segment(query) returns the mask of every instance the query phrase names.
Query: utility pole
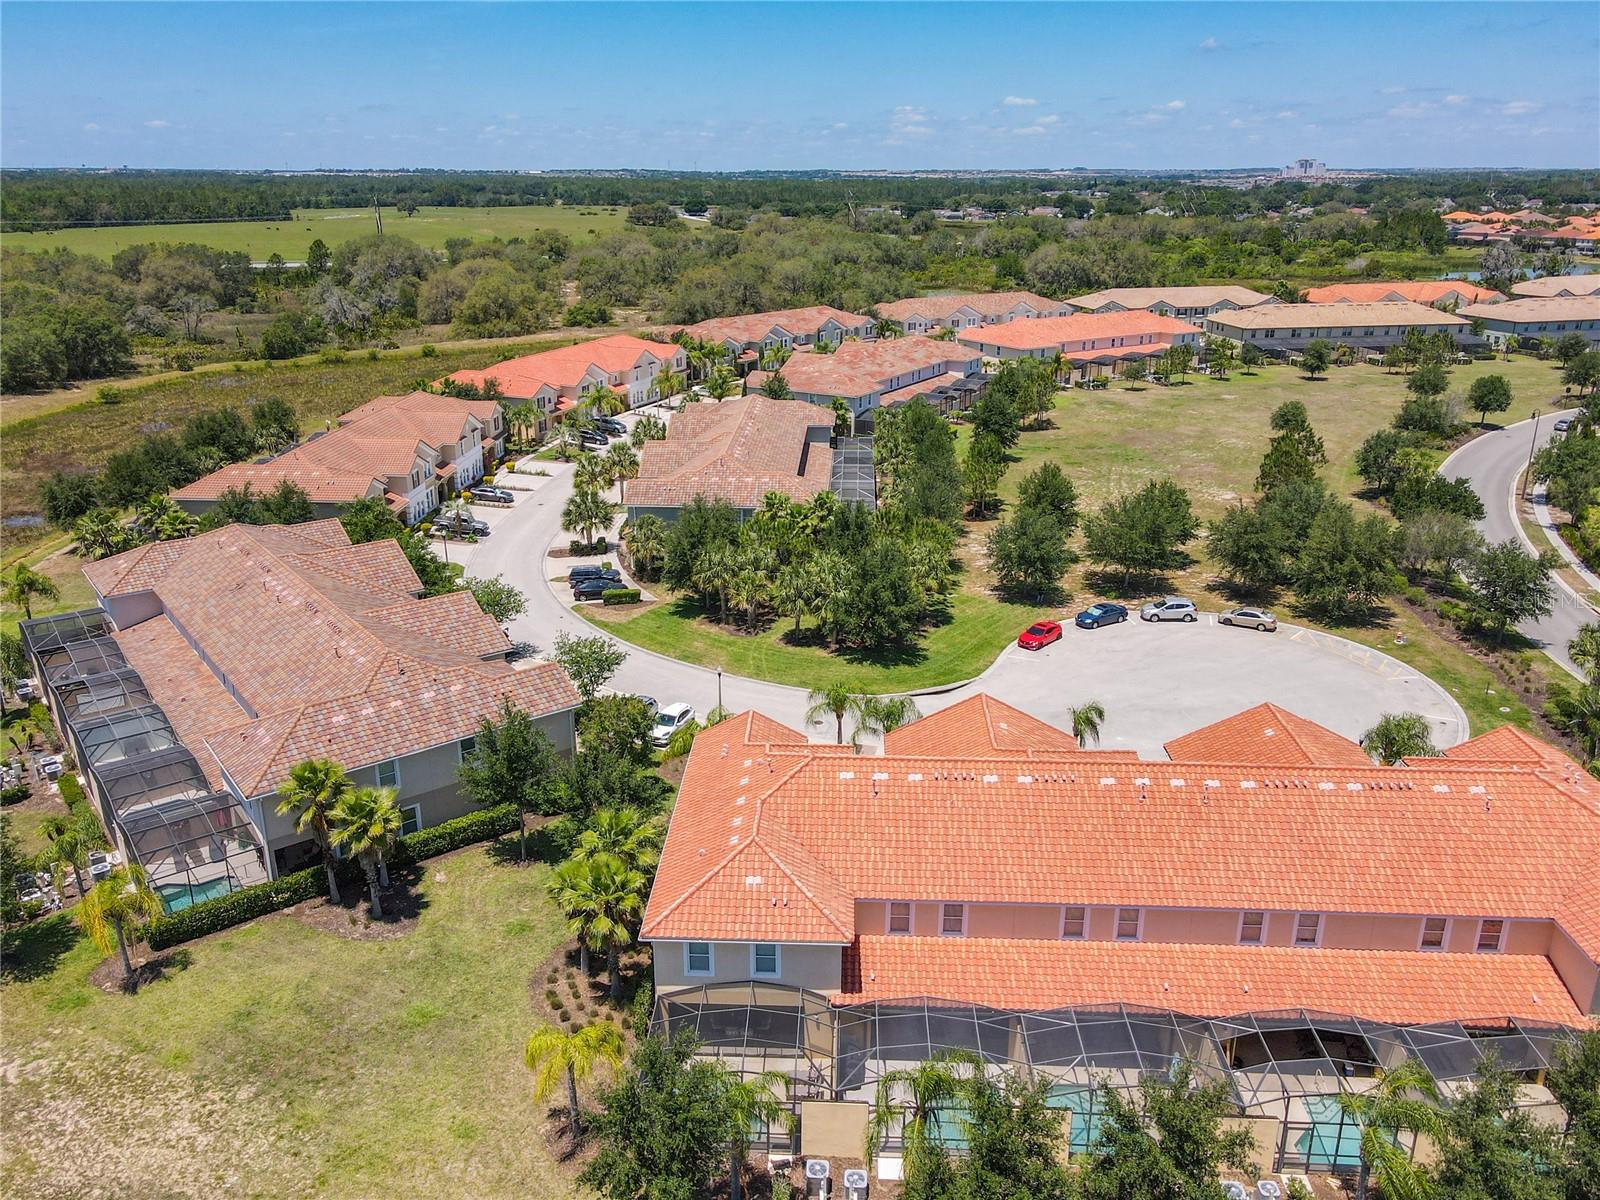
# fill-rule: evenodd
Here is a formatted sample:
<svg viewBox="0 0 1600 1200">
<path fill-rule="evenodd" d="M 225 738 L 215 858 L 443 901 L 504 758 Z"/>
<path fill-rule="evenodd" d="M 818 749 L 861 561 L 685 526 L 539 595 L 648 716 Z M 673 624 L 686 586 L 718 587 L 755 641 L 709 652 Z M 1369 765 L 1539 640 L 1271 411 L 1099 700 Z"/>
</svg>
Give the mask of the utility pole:
<svg viewBox="0 0 1600 1200">
<path fill-rule="evenodd" d="M 1531 472 L 1531 468 L 1537 444 L 1537 435 L 1540 412 L 1535 409 L 1531 416 L 1533 424 L 1528 462 L 1523 475 L 1520 496 L 1521 500 L 1526 500 Z"/>
</svg>

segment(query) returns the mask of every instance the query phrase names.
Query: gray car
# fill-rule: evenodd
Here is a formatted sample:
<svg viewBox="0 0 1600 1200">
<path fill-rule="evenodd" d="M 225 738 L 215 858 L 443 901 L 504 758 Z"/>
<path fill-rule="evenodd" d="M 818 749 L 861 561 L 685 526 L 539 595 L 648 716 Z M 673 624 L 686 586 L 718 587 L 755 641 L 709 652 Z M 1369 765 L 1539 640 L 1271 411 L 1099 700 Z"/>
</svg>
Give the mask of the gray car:
<svg viewBox="0 0 1600 1200">
<path fill-rule="evenodd" d="M 1194 622 L 1197 618 L 1197 611 L 1194 603 L 1184 598 L 1169 597 L 1162 600 L 1150 602 L 1142 606 L 1140 612 L 1141 619 L 1147 621 L 1173 621 Z"/>
<path fill-rule="evenodd" d="M 1218 620 L 1220 624 L 1272 632 L 1276 631 L 1277 623 L 1275 616 L 1265 609 L 1246 606 L 1232 609 L 1220 614 Z"/>
</svg>

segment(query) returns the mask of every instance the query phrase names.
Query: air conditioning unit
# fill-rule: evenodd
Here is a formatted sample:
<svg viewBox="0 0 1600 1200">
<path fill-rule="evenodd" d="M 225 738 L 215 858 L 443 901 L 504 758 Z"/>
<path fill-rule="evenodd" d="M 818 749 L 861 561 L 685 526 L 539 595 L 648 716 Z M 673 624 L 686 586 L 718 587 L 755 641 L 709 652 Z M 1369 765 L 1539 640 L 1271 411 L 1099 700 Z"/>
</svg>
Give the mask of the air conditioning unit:
<svg viewBox="0 0 1600 1200">
<path fill-rule="evenodd" d="M 1282 1188 L 1279 1183 L 1273 1180 L 1261 1180 L 1257 1182 L 1256 1188 L 1259 1200 L 1281 1200 L 1282 1194 Z"/>
<path fill-rule="evenodd" d="M 845 1190 L 845 1200 L 867 1200 L 869 1179 L 867 1170 L 860 1168 L 852 1168 L 844 1170 L 843 1179 Z"/>
<path fill-rule="evenodd" d="M 1249 1200 L 1249 1193 L 1246 1187 L 1241 1181 L 1228 1180 L 1222 1182 L 1222 1187 L 1227 1200 Z"/>
<path fill-rule="evenodd" d="M 821 1159 L 807 1159 L 805 1163 L 806 1193 L 808 1200 L 825 1200 L 829 1196 L 831 1167 L 828 1161 Z"/>
</svg>

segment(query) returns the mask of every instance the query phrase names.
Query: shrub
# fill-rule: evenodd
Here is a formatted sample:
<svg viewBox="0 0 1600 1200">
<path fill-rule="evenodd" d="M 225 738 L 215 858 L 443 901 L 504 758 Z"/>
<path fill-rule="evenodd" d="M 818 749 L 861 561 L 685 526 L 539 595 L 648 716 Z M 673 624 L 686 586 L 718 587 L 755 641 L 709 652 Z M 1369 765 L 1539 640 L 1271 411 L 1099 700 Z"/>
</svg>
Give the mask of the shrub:
<svg viewBox="0 0 1600 1200">
<path fill-rule="evenodd" d="M 0 790 L 0 806 L 16 804 L 28 798 L 31 790 L 27 784 L 19 783 Z"/>
<path fill-rule="evenodd" d="M 605 590 L 602 594 L 602 602 L 604 606 L 626 605 L 639 603 L 641 598 L 641 590 L 636 588 L 615 588 Z"/>
<path fill-rule="evenodd" d="M 438 352 L 437 347 L 429 343 L 423 343 L 420 348 L 420 356 L 426 358 L 435 357 Z"/>
<path fill-rule="evenodd" d="M 86 813 L 97 816 L 76 776 L 65 772 L 58 781 L 61 797 L 70 812 L 75 816 Z"/>
<path fill-rule="evenodd" d="M 335 347 L 326 347 L 319 352 L 320 361 L 330 364 L 344 363 L 348 356 L 342 349 Z"/>
<path fill-rule="evenodd" d="M 520 812 L 515 805 L 508 804 L 468 814 L 419 831 L 399 839 L 394 853 L 389 860 L 392 865 L 406 865 L 445 854 L 464 847 L 517 831 L 521 826 Z"/>
<path fill-rule="evenodd" d="M 654 995 L 652 974 L 648 971 L 639 982 L 630 1006 L 630 1021 L 635 1037 L 641 1040 L 648 1036 L 653 1012 Z"/>
</svg>

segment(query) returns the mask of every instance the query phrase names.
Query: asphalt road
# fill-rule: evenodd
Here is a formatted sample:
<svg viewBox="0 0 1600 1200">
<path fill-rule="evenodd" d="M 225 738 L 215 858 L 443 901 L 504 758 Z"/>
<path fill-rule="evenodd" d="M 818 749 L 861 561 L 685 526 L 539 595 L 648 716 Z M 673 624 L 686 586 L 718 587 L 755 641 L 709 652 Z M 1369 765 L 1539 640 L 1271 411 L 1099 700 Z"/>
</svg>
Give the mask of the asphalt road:
<svg viewBox="0 0 1600 1200">
<path fill-rule="evenodd" d="M 1486 508 L 1486 517 L 1477 524 L 1485 539 L 1497 543 L 1513 538 L 1534 554 L 1549 547 L 1535 545 L 1525 534 L 1518 519 L 1516 485 L 1533 449 L 1547 444 L 1554 435 L 1555 419 L 1577 412 L 1573 409 L 1541 415 L 1536 421 L 1525 420 L 1475 439 L 1452 453 L 1438 469 L 1443 476 L 1468 478 Z M 1567 671 L 1582 679 L 1566 650 L 1569 643 L 1582 626 L 1597 619 L 1596 611 L 1558 579 L 1555 604 L 1549 616 L 1520 624 L 1518 628 Z"/>
<path fill-rule="evenodd" d="M 1147 625 L 1135 618 L 1120 626 L 1090 631 L 1069 628 L 1060 642 L 1035 654 L 1011 646 L 977 679 L 956 690 L 918 697 L 919 707 L 928 714 L 982 690 L 1058 726 L 1070 727 L 1069 708 L 1094 698 L 1106 708 L 1101 744 L 1161 760 L 1163 742 L 1245 708 L 1270 700 L 1355 739 L 1384 712 L 1417 711 L 1428 717 L 1441 748 L 1467 737 L 1466 718 L 1443 688 L 1393 658 L 1329 635 L 1286 625 L 1273 635 L 1216 625 L 1208 613 L 1198 623 Z M 547 561 L 547 550 L 568 540 L 560 525 L 560 512 L 572 489 L 570 465 L 550 462 L 550 477 L 504 476 L 500 481 L 518 488 L 515 507 L 503 510 L 478 506 L 473 510 L 491 525 L 491 535 L 475 546 L 451 546 L 451 553 L 473 576 L 502 576 L 526 595 L 529 609 L 509 626 L 513 640 L 529 642 L 541 656 L 548 654 L 559 631 L 587 637 L 600 631 L 572 611 L 565 586 L 549 583 L 576 560 Z M 612 684 L 619 690 L 652 696 L 663 704 L 686 700 L 702 716 L 719 702 L 717 672 L 621 643 L 629 655 Z M 734 711 L 753 708 L 796 729 L 805 728 L 806 690 L 725 674 L 720 680 L 722 703 Z M 834 722 L 829 718 L 806 729 L 813 740 L 832 740 Z"/>
</svg>

